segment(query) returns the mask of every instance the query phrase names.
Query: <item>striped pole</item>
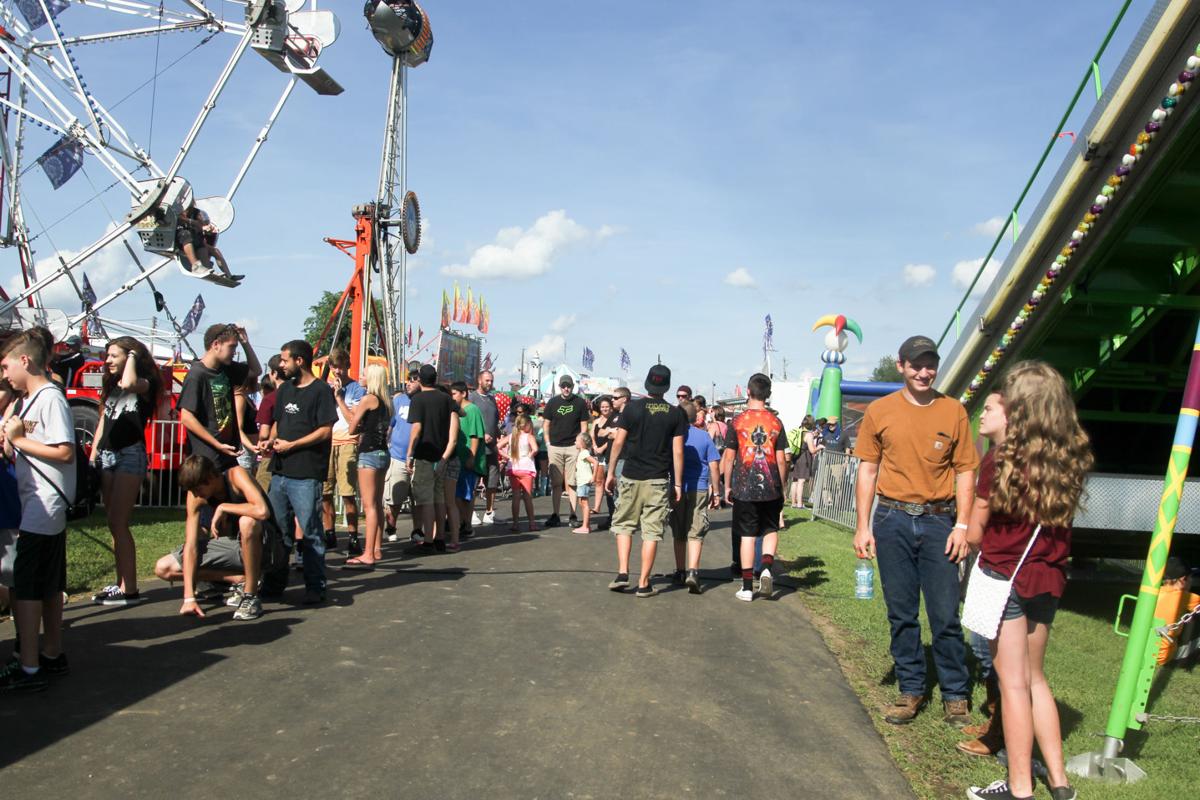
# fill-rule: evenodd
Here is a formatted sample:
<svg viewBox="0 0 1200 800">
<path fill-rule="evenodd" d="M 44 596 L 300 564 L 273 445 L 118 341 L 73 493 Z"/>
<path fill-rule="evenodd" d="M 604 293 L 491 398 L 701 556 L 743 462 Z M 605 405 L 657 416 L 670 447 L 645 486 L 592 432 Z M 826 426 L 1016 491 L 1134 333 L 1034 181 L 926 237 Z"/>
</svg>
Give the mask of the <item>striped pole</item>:
<svg viewBox="0 0 1200 800">
<path fill-rule="evenodd" d="M 1105 743 L 1102 756 L 1107 759 L 1116 758 L 1128 728 L 1139 725 L 1131 718 L 1146 654 L 1147 642 L 1152 630 L 1154 614 L 1173 535 L 1200 414 L 1200 323 L 1197 332 L 1159 507 L 1139 592 L 1138 600 L 1106 729 Z"/>
</svg>

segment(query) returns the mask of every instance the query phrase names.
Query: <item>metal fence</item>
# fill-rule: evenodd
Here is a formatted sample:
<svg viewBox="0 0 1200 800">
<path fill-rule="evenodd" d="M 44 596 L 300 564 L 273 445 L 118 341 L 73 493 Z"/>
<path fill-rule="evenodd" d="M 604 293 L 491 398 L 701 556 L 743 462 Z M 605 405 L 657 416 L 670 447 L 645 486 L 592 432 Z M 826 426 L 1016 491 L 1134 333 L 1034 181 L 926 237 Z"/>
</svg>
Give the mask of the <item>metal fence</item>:
<svg viewBox="0 0 1200 800">
<path fill-rule="evenodd" d="M 147 449 L 150 454 L 148 471 L 139 493 L 137 506 L 147 508 L 174 508 L 183 506 L 185 498 L 177 480 L 178 468 L 184 457 L 183 449 L 184 433 L 181 422 L 177 420 L 154 420 L 147 431 Z"/>
<path fill-rule="evenodd" d="M 810 496 L 814 517 L 824 519 L 853 530 L 856 525 L 855 487 L 860 459 L 842 452 L 832 452 L 825 450 L 817 456 L 816 469 Z"/>
</svg>

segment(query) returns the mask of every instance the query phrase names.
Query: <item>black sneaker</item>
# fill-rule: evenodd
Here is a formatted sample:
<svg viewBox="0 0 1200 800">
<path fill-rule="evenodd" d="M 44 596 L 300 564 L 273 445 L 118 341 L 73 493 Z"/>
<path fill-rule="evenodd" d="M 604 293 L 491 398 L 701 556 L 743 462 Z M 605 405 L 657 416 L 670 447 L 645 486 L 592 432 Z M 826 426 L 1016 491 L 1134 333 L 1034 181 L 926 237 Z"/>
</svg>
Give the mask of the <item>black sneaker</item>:
<svg viewBox="0 0 1200 800">
<path fill-rule="evenodd" d="M 1077 794 L 1073 786 L 1067 785 L 1059 787 L 1050 787 L 1050 793 L 1053 800 L 1076 800 Z"/>
<path fill-rule="evenodd" d="M 687 574 L 684 582 L 691 594 L 701 594 L 701 585 L 699 579 L 699 574 L 698 570 L 689 570 Z"/>
<path fill-rule="evenodd" d="M 561 526 L 561 521 L 558 515 L 552 515 L 547 518 L 543 525 L 544 528 L 551 528 Z"/>
<path fill-rule="evenodd" d="M 573 528 L 579 527 L 579 519 L 575 513 L 571 513 L 569 519 L 569 526 Z"/>
<path fill-rule="evenodd" d="M 49 658 L 43 654 L 39 654 L 39 661 L 40 673 L 44 673 L 49 676 L 62 676 L 69 673 L 69 665 L 65 653 L 60 653 L 60 655 L 54 658 Z"/>
<path fill-rule="evenodd" d="M 410 535 L 410 542 L 414 544 L 422 544 L 426 541 L 423 532 L 418 529 L 414 529 Z"/>
<path fill-rule="evenodd" d="M 447 542 L 443 539 L 439 538 L 433 540 L 433 545 L 435 552 L 440 553 L 445 553 L 447 550 Z"/>
<path fill-rule="evenodd" d="M 105 588 L 91 598 L 93 603 L 104 606 L 119 607 L 134 605 L 143 602 L 139 592 L 125 593 L 116 585 L 112 585 Z"/>
<path fill-rule="evenodd" d="M 328 550 L 336 549 L 338 545 L 336 531 L 332 530 L 328 530 L 324 532 L 325 547 Z"/>
<path fill-rule="evenodd" d="M 971 787 L 966 795 L 973 800 L 1032 800 L 1033 794 L 1022 798 L 1012 793 L 1005 780 L 998 780 L 985 787 Z"/>
<path fill-rule="evenodd" d="M 19 661 L 14 659 L 8 662 L 0 671 L 0 691 L 25 692 L 36 692 L 45 690 L 48 685 L 48 679 L 44 671 L 40 670 L 32 675 L 27 674 L 21 666 Z"/>
<path fill-rule="evenodd" d="M 741 569 L 740 564 L 735 563 L 731 564 L 729 569 L 730 573 L 730 580 L 737 581 L 741 579 Z"/>
<path fill-rule="evenodd" d="M 613 591 L 620 592 L 629 587 L 629 577 L 627 573 L 618 573 L 614 579 L 608 584 L 608 588 Z"/>
<path fill-rule="evenodd" d="M 685 570 L 677 569 L 671 575 L 671 583 L 676 586 L 681 586 L 685 585 L 685 580 L 686 574 Z"/>
<path fill-rule="evenodd" d="M 635 593 L 636 597 L 641 598 L 647 598 L 655 596 L 659 593 L 657 588 L 652 585 L 648 585 L 644 587 L 639 586 Z"/>
<path fill-rule="evenodd" d="M 355 533 L 350 533 L 347 546 L 347 554 L 352 557 L 361 556 L 363 553 L 363 547 L 359 535 Z"/>
<path fill-rule="evenodd" d="M 318 605 L 324 603 L 326 598 L 324 590 L 306 589 L 302 599 L 302 605 Z"/>
</svg>

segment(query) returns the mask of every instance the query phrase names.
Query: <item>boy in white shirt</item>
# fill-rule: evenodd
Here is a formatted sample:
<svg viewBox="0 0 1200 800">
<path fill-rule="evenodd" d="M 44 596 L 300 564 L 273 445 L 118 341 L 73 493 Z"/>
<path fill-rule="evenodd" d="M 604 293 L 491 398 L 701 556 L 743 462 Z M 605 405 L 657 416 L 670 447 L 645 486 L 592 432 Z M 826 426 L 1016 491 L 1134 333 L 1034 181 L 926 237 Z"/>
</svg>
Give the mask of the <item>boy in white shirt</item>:
<svg viewBox="0 0 1200 800">
<path fill-rule="evenodd" d="M 15 459 L 21 508 L 21 520 L 13 572 L 14 609 L 18 635 L 19 657 L 0 669 L 0 691 L 40 691 L 47 687 L 47 674 L 66 674 L 68 665 L 62 651 L 62 626 L 63 594 L 66 583 L 66 518 L 69 502 L 76 496 L 74 427 L 64 393 L 46 377 L 47 352 L 44 342 L 36 333 L 26 330 L 9 341 L 0 360 L 3 375 L 24 397 L 3 427 L 2 446 L 6 458 Z M 43 633 L 39 649 L 39 626 Z"/>
</svg>

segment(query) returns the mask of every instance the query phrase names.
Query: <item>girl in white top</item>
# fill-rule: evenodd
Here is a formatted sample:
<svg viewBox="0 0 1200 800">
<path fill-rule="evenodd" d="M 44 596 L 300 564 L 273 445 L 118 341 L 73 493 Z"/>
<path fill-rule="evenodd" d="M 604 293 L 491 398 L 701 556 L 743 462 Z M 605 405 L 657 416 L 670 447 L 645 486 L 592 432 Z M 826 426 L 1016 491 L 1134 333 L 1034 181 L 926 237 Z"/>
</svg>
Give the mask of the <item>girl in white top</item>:
<svg viewBox="0 0 1200 800">
<path fill-rule="evenodd" d="M 531 419 L 526 415 L 521 413 L 516 419 L 511 433 L 498 442 L 499 447 L 508 448 L 510 480 L 512 491 L 512 520 L 511 531 L 519 531 L 519 518 L 520 506 L 523 498 L 528 522 L 528 531 L 534 531 L 538 529 L 534 516 L 532 495 L 533 481 L 537 471 L 535 457 L 538 451 L 538 446 Z"/>
</svg>

